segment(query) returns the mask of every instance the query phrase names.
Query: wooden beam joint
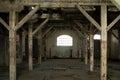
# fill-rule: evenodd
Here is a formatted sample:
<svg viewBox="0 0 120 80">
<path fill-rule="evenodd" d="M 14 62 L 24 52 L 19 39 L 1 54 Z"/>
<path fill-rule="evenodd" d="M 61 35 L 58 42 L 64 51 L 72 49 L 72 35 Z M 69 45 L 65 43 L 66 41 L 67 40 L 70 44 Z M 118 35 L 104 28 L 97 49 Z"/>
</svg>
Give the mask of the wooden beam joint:
<svg viewBox="0 0 120 80">
<path fill-rule="evenodd" d="M 80 12 L 93 24 L 97 29 L 101 31 L 101 27 L 98 23 L 98 22 L 95 21 L 94 18 L 91 17 L 81 6 L 77 4 L 78 5 L 76 5 Z"/>
<path fill-rule="evenodd" d="M 0 23 L 8 30 L 10 30 L 9 26 L 0 16 Z"/>
</svg>

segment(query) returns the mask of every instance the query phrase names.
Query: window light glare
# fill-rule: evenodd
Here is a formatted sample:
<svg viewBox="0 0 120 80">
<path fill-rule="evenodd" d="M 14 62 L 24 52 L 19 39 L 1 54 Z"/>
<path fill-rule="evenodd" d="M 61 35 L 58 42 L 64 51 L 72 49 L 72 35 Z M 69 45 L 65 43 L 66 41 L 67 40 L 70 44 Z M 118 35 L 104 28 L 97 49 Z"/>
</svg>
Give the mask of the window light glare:
<svg viewBox="0 0 120 80">
<path fill-rule="evenodd" d="M 57 46 L 72 46 L 73 44 L 73 40 L 71 36 L 67 35 L 61 35 L 57 37 Z"/>
<path fill-rule="evenodd" d="M 33 9 L 36 8 L 32 6 L 31 8 Z"/>
<path fill-rule="evenodd" d="M 101 38 L 102 37 L 98 34 L 95 34 L 94 37 L 95 40 L 100 40 Z"/>
</svg>

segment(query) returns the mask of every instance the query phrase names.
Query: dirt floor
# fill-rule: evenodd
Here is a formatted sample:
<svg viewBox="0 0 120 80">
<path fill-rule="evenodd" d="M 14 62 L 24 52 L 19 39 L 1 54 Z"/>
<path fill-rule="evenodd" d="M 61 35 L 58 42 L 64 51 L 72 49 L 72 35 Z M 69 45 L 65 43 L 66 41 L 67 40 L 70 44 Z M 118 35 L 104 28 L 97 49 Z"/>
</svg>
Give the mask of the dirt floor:
<svg viewBox="0 0 120 80">
<path fill-rule="evenodd" d="M 28 71 L 28 67 L 26 63 L 24 63 L 17 65 L 17 80 L 101 80 L 99 79 L 100 75 L 100 69 L 99 65 L 100 63 L 99 61 L 95 62 L 96 64 L 95 63 L 95 68 L 94 72 L 89 72 L 89 65 L 85 65 L 83 61 L 82 63 L 80 59 L 51 59 L 44 61 L 41 65 L 35 64 L 34 65 L 34 70 L 30 72 Z M 120 80 L 120 63 L 118 62 L 110 62 L 108 65 L 108 80 Z M 0 71 L 0 80 L 8 80 L 8 73 L 3 73 L 2 75 Z"/>
</svg>

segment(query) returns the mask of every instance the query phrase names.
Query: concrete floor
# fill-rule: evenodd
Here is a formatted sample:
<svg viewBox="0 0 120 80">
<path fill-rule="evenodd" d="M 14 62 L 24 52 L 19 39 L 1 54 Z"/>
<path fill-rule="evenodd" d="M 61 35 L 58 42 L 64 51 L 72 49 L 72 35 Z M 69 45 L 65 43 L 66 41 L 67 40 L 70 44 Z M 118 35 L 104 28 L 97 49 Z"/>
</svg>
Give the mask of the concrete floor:
<svg viewBox="0 0 120 80">
<path fill-rule="evenodd" d="M 98 63 L 96 64 L 95 65 L 95 71 L 93 72 L 89 72 L 89 65 L 85 65 L 83 61 L 82 63 L 80 59 L 49 59 L 49 60 L 42 62 L 42 64 L 40 65 L 34 64 L 34 70 L 30 72 L 29 72 L 27 68 L 27 64 L 22 63 L 22 64 L 17 65 L 17 80 L 99 80 L 100 74 L 99 62 L 98 61 L 94 63 Z M 117 61 L 116 63 L 114 62 L 110 62 L 108 65 L 109 69 L 108 67 L 108 77 L 112 78 L 110 79 L 108 80 L 120 80 L 120 65 Z M 0 72 L 0 80 L 8 80 L 8 73 L 1 74 Z"/>
</svg>

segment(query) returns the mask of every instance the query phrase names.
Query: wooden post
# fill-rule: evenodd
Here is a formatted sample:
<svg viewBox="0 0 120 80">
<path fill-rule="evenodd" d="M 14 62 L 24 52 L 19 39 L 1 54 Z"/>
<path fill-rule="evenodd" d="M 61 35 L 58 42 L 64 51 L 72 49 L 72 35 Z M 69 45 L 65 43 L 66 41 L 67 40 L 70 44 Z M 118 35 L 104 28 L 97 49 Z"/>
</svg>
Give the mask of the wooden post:
<svg viewBox="0 0 120 80">
<path fill-rule="evenodd" d="M 102 78 L 99 80 L 107 80 L 107 29 L 106 31 L 107 25 L 107 7 L 104 3 L 102 6 L 101 4 L 101 30 L 102 28 L 101 33 L 101 74 L 100 78 Z"/>
<path fill-rule="evenodd" d="M 88 64 L 88 46 L 87 39 L 85 39 L 85 64 Z"/>
<path fill-rule="evenodd" d="M 26 33 L 24 30 L 22 33 L 22 59 L 25 55 L 25 45 Z"/>
<path fill-rule="evenodd" d="M 33 69 L 33 58 L 32 60 L 33 52 L 33 42 L 32 29 L 33 24 L 31 22 L 29 25 L 29 29 L 28 40 L 29 44 L 28 42 L 29 50 L 29 61 L 28 59 L 29 63 L 29 71 L 32 71 Z"/>
<path fill-rule="evenodd" d="M 44 36 L 43 41 L 43 45 L 42 43 L 43 48 L 44 60 L 47 60 L 46 49 L 46 36 Z"/>
<path fill-rule="evenodd" d="M 40 31 L 38 33 L 38 64 L 41 64 L 42 60 L 42 33 L 40 28 Z"/>
<path fill-rule="evenodd" d="M 80 39 L 80 46 L 79 55 L 80 60 L 82 56 L 82 39 Z"/>
<path fill-rule="evenodd" d="M 94 67 L 94 38 L 93 40 L 94 35 L 92 34 L 90 34 L 90 71 L 93 71 Z"/>
<path fill-rule="evenodd" d="M 16 16 L 16 12 L 13 10 L 11 10 L 9 14 L 9 26 L 10 24 L 9 28 L 10 26 L 9 35 L 9 45 L 10 59 L 10 63 L 9 67 L 10 71 L 9 70 L 10 80 L 16 80 L 16 35 L 15 26 Z"/>
<path fill-rule="evenodd" d="M 84 57 L 84 39 L 82 37 L 81 49 L 81 61 L 83 61 Z"/>
<path fill-rule="evenodd" d="M 9 65 L 8 62 L 9 64 L 8 60 L 9 62 L 8 58 L 9 60 L 8 55 L 8 44 L 7 46 L 8 42 L 8 38 L 9 37 L 5 36 L 5 66 L 8 66 Z"/>
<path fill-rule="evenodd" d="M 108 56 L 107 54 L 108 59 L 111 59 L 112 58 L 111 53 L 111 41 L 112 31 L 110 29 L 107 34 L 109 35 L 107 35 L 108 39 L 108 43 L 107 41 L 108 45 L 107 46 L 108 52 L 107 50 Z"/>
<path fill-rule="evenodd" d="M 118 29 L 118 33 L 119 39 L 119 49 L 120 47 L 120 29 Z M 120 49 L 119 51 L 119 60 L 120 58 Z"/>
</svg>

